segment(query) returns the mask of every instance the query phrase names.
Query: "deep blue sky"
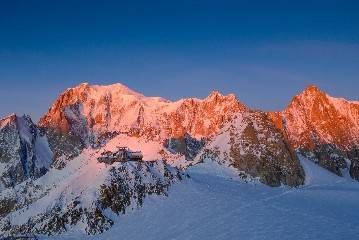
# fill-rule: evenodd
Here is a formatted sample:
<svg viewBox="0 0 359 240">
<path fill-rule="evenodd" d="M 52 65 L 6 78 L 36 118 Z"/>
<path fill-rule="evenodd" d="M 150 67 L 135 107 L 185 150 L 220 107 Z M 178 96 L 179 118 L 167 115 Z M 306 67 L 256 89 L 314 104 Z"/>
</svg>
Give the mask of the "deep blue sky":
<svg viewBox="0 0 359 240">
<path fill-rule="evenodd" d="M 83 82 L 102 84 L 120 82 L 146 95 L 157 95 L 173 100 L 188 96 L 205 97 L 214 89 L 226 93 L 235 93 L 241 101 L 252 107 L 267 110 L 278 110 L 284 108 L 293 96 L 309 84 L 315 84 L 332 95 L 359 100 L 359 1 L 274 1 L 202 1 L 89 1 L 0 1 L 0 117 L 12 112 L 29 114 L 37 120 L 48 108 L 56 97 L 65 89 Z"/>
</svg>

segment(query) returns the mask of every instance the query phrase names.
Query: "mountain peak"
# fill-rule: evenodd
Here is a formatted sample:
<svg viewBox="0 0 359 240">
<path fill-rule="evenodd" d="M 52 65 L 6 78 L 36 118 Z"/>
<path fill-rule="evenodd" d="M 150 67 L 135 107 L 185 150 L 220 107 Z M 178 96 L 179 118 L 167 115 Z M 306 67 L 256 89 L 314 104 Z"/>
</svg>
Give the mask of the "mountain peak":
<svg viewBox="0 0 359 240">
<path fill-rule="evenodd" d="M 316 85 L 310 84 L 312 85 L 308 85 L 303 92 L 304 93 L 322 93 L 322 92 Z"/>
<path fill-rule="evenodd" d="M 85 87 L 91 85 L 87 82 L 82 82 L 84 83 L 81 83 L 77 86 L 81 87 Z"/>
<path fill-rule="evenodd" d="M 72 88 L 67 89 L 69 90 L 82 92 L 85 91 L 93 91 L 99 93 L 104 92 L 108 92 L 126 95 L 132 95 L 141 96 L 143 95 L 131 89 L 125 85 L 121 83 L 117 83 L 106 85 L 95 85 L 97 84 L 92 85 L 87 82 L 84 82 Z"/>
<path fill-rule="evenodd" d="M 89 88 L 91 85 L 87 82 L 82 82 L 84 83 L 80 83 L 79 85 L 66 89 L 69 90 L 83 90 Z"/>
<path fill-rule="evenodd" d="M 234 100 L 239 101 L 235 98 L 237 97 L 233 94 L 224 95 L 219 92 L 218 90 L 213 90 L 215 91 L 212 91 L 206 99 L 206 100 L 210 100 L 223 99 Z"/>
<path fill-rule="evenodd" d="M 207 98 L 208 99 L 210 99 L 218 97 L 222 97 L 223 95 L 217 90 L 215 90 L 211 92 Z"/>
<path fill-rule="evenodd" d="M 1 119 L 0 120 L 1 121 L 9 119 L 13 119 L 17 117 L 16 113 L 12 113 L 10 114 L 5 117 Z"/>
<path fill-rule="evenodd" d="M 327 94 L 314 85 L 310 85 L 306 87 L 302 92 L 295 96 L 293 98 L 290 105 L 296 102 L 310 103 L 311 102 L 316 101 L 316 99 L 322 99 L 326 98 Z"/>
<path fill-rule="evenodd" d="M 15 122 L 17 118 L 17 115 L 14 113 L 11 114 L 1 119 L 0 120 L 0 128 L 2 128 L 8 124 L 12 122 Z"/>
<path fill-rule="evenodd" d="M 332 97 L 314 85 L 310 85 L 301 93 L 294 97 L 283 113 L 282 119 L 285 118 L 286 130 L 289 134 L 293 145 L 296 147 L 305 147 L 309 149 L 313 149 L 319 144 L 333 144 L 342 150 L 346 150 L 358 145 L 359 141 L 358 137 L 359 130 L 358 126 L 359 108 L 354 102 L 347 101 L 346 99 Z"/>
</svg>

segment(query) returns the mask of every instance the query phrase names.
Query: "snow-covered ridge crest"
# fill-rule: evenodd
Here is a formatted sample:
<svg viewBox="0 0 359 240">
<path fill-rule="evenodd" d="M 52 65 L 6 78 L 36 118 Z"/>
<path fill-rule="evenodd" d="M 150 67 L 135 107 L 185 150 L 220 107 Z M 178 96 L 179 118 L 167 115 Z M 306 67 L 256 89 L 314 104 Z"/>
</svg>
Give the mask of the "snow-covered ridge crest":
<svg viewBox="0 0 359 240">
<path fill-rule="evenodd" d="M 204 99 L 189 98 L 172 102 L 159 97 L 147 97 L 132 90 L 121 84 L 115 84 L 107 86 L 90 85 L 85 83 L 76 87 L 67 89 L 63 94 L 61 94 L 51 107 L 46 115 L 40 119 L 39 125 L 43 127 L 57 128 L 64 132 L 76 131 L 76 126 L 84 126 L 90 133 L 96 135 L 116 131 L 135 131 L 147 135 L 156 135 L 160 138 L 166 138 L 169 136 L 174 136 L 183 135 L 187 132 L 196 137 L 205 137 L 215 134 L 224 123 L 229 120 L 234 112 L 240 111 L 247 108 L 237 100 L 234 95 L 224 96 L 215 91 Z"/>
<path fill-rule="evenodd" d="M 14 113 L 11 114 L 1 119 L 0 120 L 0 128 L 2 128 L 7 125 L 16 120 L 16 114 Z"/>
</svg>

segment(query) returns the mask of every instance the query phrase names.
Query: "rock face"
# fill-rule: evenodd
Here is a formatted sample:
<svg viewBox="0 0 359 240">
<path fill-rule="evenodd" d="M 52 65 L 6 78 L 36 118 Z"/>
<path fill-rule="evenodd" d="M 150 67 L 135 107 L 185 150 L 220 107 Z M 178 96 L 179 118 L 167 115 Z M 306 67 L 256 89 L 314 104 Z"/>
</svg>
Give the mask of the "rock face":
<svg viewBox="0 0 359 240">
<path fill-rule="evenodd" d="M 0 120 L 0 189 L 14 186 L 19 183 L 27 179 L 31 178 L 35 179 L 43 175 L 49 169 L 52 162 L 53 153 L 49 147 L 46 136 L 42 135 L 40 131 L 28 116 L 19 117 L 15 115 L 12 115 L 8 117 Z"/>
<path fill-rule="evenodd" d="M 216 137 L 206 145 L 199 159 L 202 160 L 205 158 L 218 159 L 222 160 L 220 163 L 232 166 L 240 171 L 244 177 L 258 178 L 259 181 L 270 186 L 279 186 L 283 184 L 291 186 L 298 186 L 304 184 L 305 175 L 294 150 L 283 136 L 281 132 L 277 130 L 271 120 L 267 117 L 265 113 L 258 111 L 251 111 L 237 114 L 233 121 L 228 123 Z"/>
<path fill-rule="evenodd" d="M 53 157 L 52 166 L 58 169 L 62 169 L 66 164 L 70 160 L 77 156 L 86 148 L 86 144 L 82 138 L 73 134 L 72 132 L 66 133 L 67 132 L 62 132 L 57 129 L 50 128 L 46 127 L 39 127 L 41 133 L 47 137 L 48 143 L 50 148 L 53 153 Z"/>
<path fill-rule="evenodd" d="M 338 175 L 342 175 L 341 169 L 346 168 L 350 169 L 350 175 L 355 179 L 359 180 L 358 164 L 359 154 L 358 156 L 359 142 L 359 103 L 349 101 L 339 98 L 334 98 L 330 96 L 314 86 L 310 86 L 300 94 L 294 97 L 286 109 L 282 112 L 267 113 L 276 125 L 287 137 L 292 145 L 300 152 L 313 160 L 320 165 Z"/>
<path fill-rule="evenodd" d="M 192 137 L 188 134 L 186 134 L 182 137 L 175 138 L 171 138 L 165 141 L 165 148 L 169 150 L 171 153 L 184 155 L 186 160 L 191 161 L 189 160 L 193 160 L 205 145 L 206 141 L 205 139 L 198 140 Z"/>
</svg>

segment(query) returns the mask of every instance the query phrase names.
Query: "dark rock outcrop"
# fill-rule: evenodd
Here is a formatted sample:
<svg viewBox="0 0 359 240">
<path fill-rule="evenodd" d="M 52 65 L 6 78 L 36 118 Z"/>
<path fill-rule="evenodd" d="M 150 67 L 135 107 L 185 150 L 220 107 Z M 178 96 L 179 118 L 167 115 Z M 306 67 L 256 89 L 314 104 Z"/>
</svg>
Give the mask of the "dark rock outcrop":
<svg viewBox="0 0 359 240">
<path fill-rule="evenodd" d="M 204 153 L 212 155 L 211 158 L 218 159 L 223 159 L 221 163 L 233 166 L 243 174 L 254 178 L 258 178 L 261 182 L 270 186 L 278 186 L 282 184 L 293 186 L 298 186 L 304 184 L 305 174 L 293 149 L 282 134 L 275 127 L 271 120 L 262 112 L 256 111 L 240 114 L 238 114 L 234 120 L 224 127 L 221 133 L 205 146 Z"/>
<path fill-rule="evenodd" d="M 186 133 L 185 135 L 177 138 L 171 138 L 166 140 L 164 144 L 165 148 L 169 150 L 170 152 L 178 154 L 184 155 L 187 161 L 193 160 L 202 149 L 206 143 L 205 139 L 198 140 L 192 137 L 188 134 Z"/>
<path fill-rule="evenodd" d="M 35 179 L 45 174 L 48 169 L 49 169 L 52 162 L 53 154 L 48 144 L 47 137 L 41 133 L 37 127 L 28 116 L 19 117 L 15 115 L 12 115 L 8 117 L 0 120 L 0 163 L 2 167 L 0 170 L 0 187 L 12 187 L 17 184 L 20 183 L 29 178 Z"/>
</svg>

